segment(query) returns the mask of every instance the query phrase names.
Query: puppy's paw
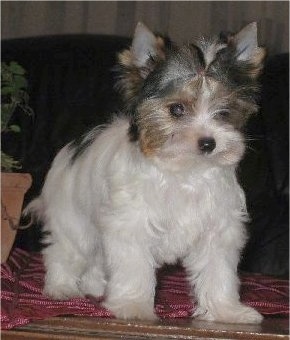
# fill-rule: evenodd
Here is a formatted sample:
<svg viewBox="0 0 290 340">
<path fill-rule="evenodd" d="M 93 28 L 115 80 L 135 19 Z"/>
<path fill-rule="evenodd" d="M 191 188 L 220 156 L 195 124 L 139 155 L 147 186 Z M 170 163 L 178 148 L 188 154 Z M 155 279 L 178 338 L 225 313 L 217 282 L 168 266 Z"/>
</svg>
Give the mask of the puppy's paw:
<svg viewBox="0 0 290 340">
<path fill-rule="evenodd" d="M 90 280 L 81 280 L 81 281 L 79 285 L 80 291 L 85 295 L 91 295 L 97 297 L 103 296 L 104 294 L 106 281 L 102 280 L 98 279 L 100 280 L 88 281 Z"/>
<path fill-rule="evenodd" d="M 92 267 L 90 267 L 84 274 L 81 278 L 78 284 L 80 291 L 85 295 L 91 295 L 97 297 L 103 296 L 105 291 L 106 283 L 103 270 L 99 268 L 96 266 Z"/>
<path fill-rule="evenodd" d="M 79 290 L 77 286 L 78 285 L 69 285 L 65 284 L 53 285 L 46 284 L 43 291 L 43 294 L 48 296 L 53 299 L 58 300 L 66 300 L 72 298 L 78 297 L 82 297 L 84 296 Z"/>
<path fill-rule="evenodd" d="M 262 322 L 263 316 L 254 309 L 250 307 L 246 306 L 242 304 L 237 305 L 233 306 L 225 305 L 227 306 L 220 306 L 213 311 L 207 310 L 200 308 L 197 309 L 193 316 L 199 320 L 212 321 L 228 323 L 242 323 L 257 324 Z"/>
<path fill-rule="evenodd" d="M 107 301 L 103 303 L 103 306 L 112 312 L 116 318 L 125 319 L 130 319 L 149 320 L 153 321 L 158 319 L 155 313 L 154 312 L 154 307 L 150 304 L 148 304 L 148 302 L 125 301 L 127 302 L 121 301 Z"/>
<path fill-rule="evenodd" d="M 241 305 L 238 309 L 237 311 L 233 312 L 233 314 L 231 318 L 232 321 L 228 321 L 230 322 L 239 323 L 246 323 L 257 324 L 262 322 L 263 318 L 263 316 L 253 308 L 243 305 Z"/>
</svg>

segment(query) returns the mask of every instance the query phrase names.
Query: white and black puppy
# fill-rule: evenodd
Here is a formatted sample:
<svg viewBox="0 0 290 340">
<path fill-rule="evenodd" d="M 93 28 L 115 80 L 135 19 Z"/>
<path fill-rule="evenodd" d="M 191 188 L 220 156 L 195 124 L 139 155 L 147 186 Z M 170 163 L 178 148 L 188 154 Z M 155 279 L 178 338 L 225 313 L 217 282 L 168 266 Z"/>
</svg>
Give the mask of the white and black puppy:
<svg viewBox="0 0 290 340">
<path fill-rule="evenodd" d="M 117 82 L 127 104 L 125 116 L 114 118 L 111 124 L 93 129 L 90 133 L 64 147 L 56 157 L 48 174 L 41 195 L 30 204 L 25 212 L 34 214 L 43 220 L 45 232 L 49 232 L 44 241 L 48 246 L 43 250 L 46 272 L 44 292 L 56 300 L 84 295 L 105 296 L 104 305 L 118 318 L 154 319 L 154 295 L 156 283 L 155 270 L 165 263 L 172 264 L 180 259 L 187 272 L 197 305 L 193 315 L 205 320 L 244 323 L 259 323 L 263 318 L 258 312 L 240 302 L 237 267 L 246 239 L 244 223 L 247 219 L 247 214 L 244 194 L 236 178 L 236 168 L 244 153 L 245 145 L 241 129 L 250 115 L 256 111 L 257 77 L 262 66 L 264 50 L 257 45 L 257 28 L 254 22 L 223 43 L 216 37 L 210 40 L 202 39 L 191 45 L 166 47 L 163 40 L 152 33 L 142 24 L 137 25 L 131 48 L 119 54 L 120 77 Z"/>
</svg>

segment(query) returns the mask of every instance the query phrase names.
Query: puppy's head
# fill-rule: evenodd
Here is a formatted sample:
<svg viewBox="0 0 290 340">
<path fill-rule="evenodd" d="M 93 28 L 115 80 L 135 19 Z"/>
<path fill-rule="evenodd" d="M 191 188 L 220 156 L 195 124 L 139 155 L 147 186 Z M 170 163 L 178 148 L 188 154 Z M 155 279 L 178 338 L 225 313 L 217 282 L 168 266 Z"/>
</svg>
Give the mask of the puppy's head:
<svg viewBox="0 0 290 340">
<path fill-rule="evenodd" d="M 244 141 L 241 130 L 250 115 L 257 111 L 256 98 L 258 89 L 257 78 L 262 67 L 262 61 L 264 57 L 264 50 L 257 45 L 257 28 L 256 23 L 252 23 L 236 34 L 229 36 L 227 40 L 222 42 L 217 37 L 209 40 L 201 39 L 194 44 L 179 47 L 174 45 L 166 46 L 162 38 L 154 35 L 142 24 L 137 25 L 131 48 L 122 52 L 119 56 L 119 61 L 121 70 L 118 85 L 124 96 L 131 119 L 131 126 L 129 132 L 131 141 L 138 143 L 145 156 L 157 159 L 163 163 L 180 165 L 203 162 L 216 165 L 229 165 L 237 163 L 241 158 L 244 152 Z"/>
</svg>

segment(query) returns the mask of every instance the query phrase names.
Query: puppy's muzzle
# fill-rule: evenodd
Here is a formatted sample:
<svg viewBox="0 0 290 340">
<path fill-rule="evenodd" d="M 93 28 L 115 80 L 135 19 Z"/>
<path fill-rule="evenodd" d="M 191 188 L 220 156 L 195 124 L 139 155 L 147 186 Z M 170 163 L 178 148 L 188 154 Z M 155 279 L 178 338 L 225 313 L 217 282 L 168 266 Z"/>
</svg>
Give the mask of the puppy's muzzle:
<svg viewBox="0 0 290 340">
<path fill-rule="evenodd" d="M 198 144 L 199 150 L 203 153 L 210 153 L 215 149 L 216 145 L 215 139 L 211 137 L 203 137 L 198 140 Z"/>
</svg>

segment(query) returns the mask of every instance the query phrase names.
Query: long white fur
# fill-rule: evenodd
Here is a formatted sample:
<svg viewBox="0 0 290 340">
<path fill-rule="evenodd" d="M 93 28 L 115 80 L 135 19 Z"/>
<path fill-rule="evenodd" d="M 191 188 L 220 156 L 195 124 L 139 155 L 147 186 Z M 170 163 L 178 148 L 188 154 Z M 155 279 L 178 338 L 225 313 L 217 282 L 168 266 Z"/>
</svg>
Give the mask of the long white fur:
<svg viewBox="0 0 290 340">
<path fill-rule="evenodd" d="M 95 141 L 71 165 L 72 148 L 65 146 L 57 156 L 47 177 L 41 196 L 27 208 L 38 211 L 45 223 L 45 230 L 51 232 L 45 241 L 50 244 L 43 252 L 47 272 L 45 280 L 45 293 L 54 298 L 60 299 L 88 294 L 107 297 L 104 304 L 118 317 L 129 318 L 154 319 L 154 308 L 155 270 L 165 263 L 173 263 L 181 259 L 189 275 L 189 280 L 199 306 L 194 315 L 204 319 L 231 322 L 259 322 L 262 318 L 256 311 L 239 303 L 239 282 L 236 271 L 240 253 L 246 239 L 243 223 L 247 217 L 244 195 L 235 177 L 235 165 L 221 166 L 209 166 L 205 163 L 190 170 L 172 172 L 144 156 L 136 145 L 128 140 L 127 132 L 129 125 L 128 120 L 118 118 L 96 137 Z"/>
</svg>

